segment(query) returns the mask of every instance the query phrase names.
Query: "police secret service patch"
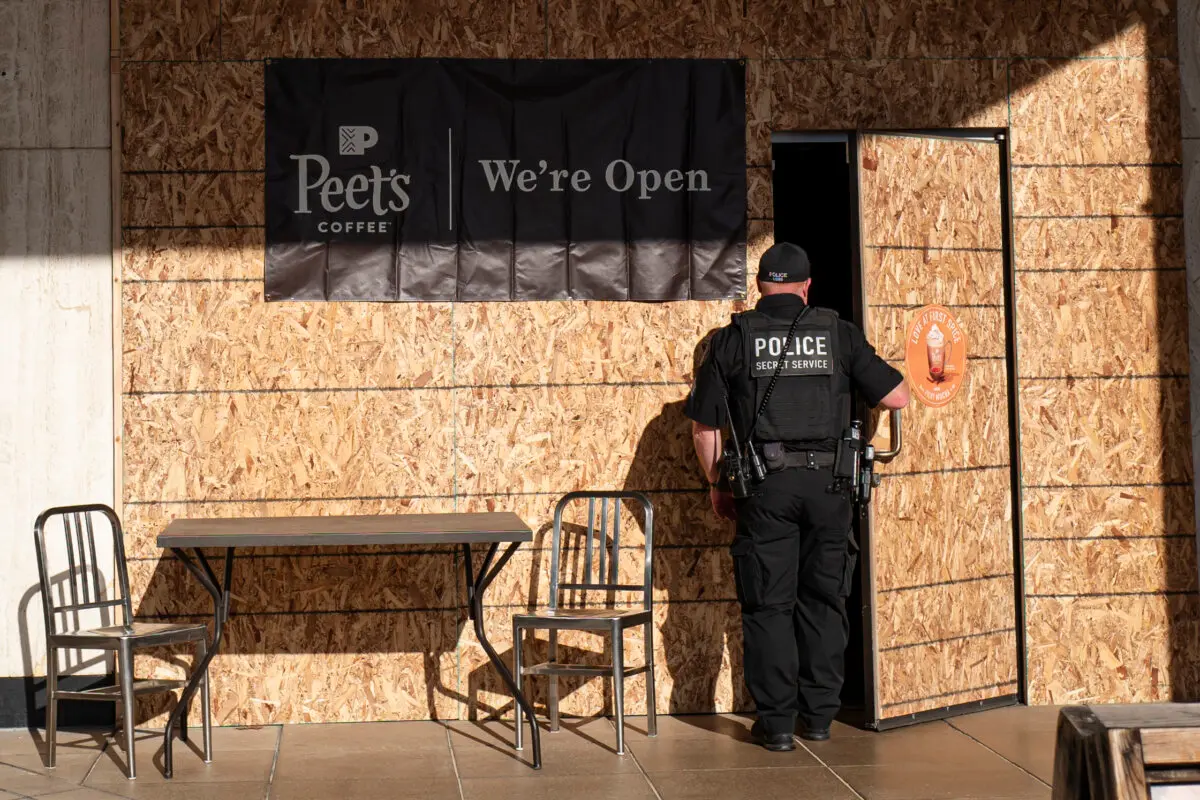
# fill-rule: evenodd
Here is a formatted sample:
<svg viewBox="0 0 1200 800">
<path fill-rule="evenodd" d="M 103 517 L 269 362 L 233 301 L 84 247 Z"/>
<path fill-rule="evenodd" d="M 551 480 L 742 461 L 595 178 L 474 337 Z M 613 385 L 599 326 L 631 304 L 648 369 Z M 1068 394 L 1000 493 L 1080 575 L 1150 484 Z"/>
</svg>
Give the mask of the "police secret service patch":
<svg viewBox="0 0 1200 800">
<path fill-rule="evenodd" d="M 782 376 L 812 376 L 831 375 L 833 371 L 832 331 L 825 329 L 806 329 L 797 330 L 784 353 L 784 345 L 787 338 L 787 328 L 752 333 L 750 344 L 750 372 L 752 378 L 772 377 L 782 357 L 783 364 L 778 373 Z"/>
</svg>

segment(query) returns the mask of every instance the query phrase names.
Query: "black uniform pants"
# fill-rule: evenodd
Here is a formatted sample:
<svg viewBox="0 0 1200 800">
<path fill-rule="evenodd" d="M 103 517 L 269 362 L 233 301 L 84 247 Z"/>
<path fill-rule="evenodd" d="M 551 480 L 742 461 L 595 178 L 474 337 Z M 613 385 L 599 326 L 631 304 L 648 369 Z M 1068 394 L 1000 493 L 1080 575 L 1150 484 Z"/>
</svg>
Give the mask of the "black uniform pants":
<svg viewBox="0 0 1200 800">
<path fill-rule="evenodd" d="M 752 496 L 737 502 L 737 532 L 732 548 L 738 597 L 742 609 L 745 679 L 767 733 L 793 733 L 797 719 L 808 728 L 826 728 L 839 709 L 849 628 L 845 605 L 857 556 L 850 549 L 851 500 L 848 492 L 831 493 L 832 469 L 791 468 L 768 475 Z"/>
</svg>

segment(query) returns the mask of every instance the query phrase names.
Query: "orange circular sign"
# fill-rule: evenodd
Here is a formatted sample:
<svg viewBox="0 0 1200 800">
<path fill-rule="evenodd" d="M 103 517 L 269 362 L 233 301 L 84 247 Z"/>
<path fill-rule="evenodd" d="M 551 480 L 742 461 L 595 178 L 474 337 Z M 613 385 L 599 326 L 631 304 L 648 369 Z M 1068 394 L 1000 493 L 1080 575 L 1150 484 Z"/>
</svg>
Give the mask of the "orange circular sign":
<svg viewBox="0 0 1200 800">
<path fill-rule="evenodd" d="M 949 403 L 957 393 L 965 377 L 967 340 L 964 330 L 952 313 L 943 306 L 930 305 L 918 310 L 911 323 L 906 342 L 906 364 L 910 388 L 918 400 L 928 407 L 942 407 Z"/>
</svg>

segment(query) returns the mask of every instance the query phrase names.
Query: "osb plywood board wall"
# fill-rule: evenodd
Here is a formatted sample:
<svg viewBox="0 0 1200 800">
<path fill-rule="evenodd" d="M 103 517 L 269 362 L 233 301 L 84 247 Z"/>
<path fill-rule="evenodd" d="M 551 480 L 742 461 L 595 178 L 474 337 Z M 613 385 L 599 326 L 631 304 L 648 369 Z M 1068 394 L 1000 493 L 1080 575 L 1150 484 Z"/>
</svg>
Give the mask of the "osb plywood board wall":
<svg viewBox="0 0 1200 800">
<path fill-rule="evenodd" d="M 988 3 L 914 0 L 868 3 L 766 0 L 632 3 L 543 0 L 392 4 L 359 0 L 125 0 L 121 1 L 124 499 L 139 614 L 170 619 L 205 613 L 206 601 L 154 544 L 155 533 L 174 515 L 319 514 L 507 508 L 522 514 L 544 538 L 513 561 L 493 593 L 487 621 L 499 649 L 508 656 L 511 608 L 545 601 L 546 529 L 554 497 L 573 488 L 648 489 L 657 509 L 656 640 L 661 711 L 744 709 L 738 620 L 726 547 L 731 531 L 708 514 L 681 410 L 697 340 L 728 317 L 735 303 L 318 305 L 262 303 L 262 59 L 287 56 L 604 57 L 746 57 L 751 260 L 771 242 L 770 132 L 799 128 L 1012 126 L 1027 564 L 1031 688 L 1034 701 L 1157 699 L 1187 695 L 1197 685 L 1190 482 L 1182 331 L 1183 297 L 1174 15 L 1165 0 Z M 375 550 L 318 554 L 258 553 L 238 565 L 229 642 L 213 668 L 217 717 L 223 723 L 445 717 L 502 711 L 508 705 L 466 623 L 455 552 Z M 564 707 L 578 714 L 604 709 L 609 693 L 594 681 L 565 696 Z M 569 643 L 581 659 L 598 658 L 598 639 Z M 631 708 L 644 707 L 644 688 L 630 689 Z"/>
<path fill-rule="evenodd" d="M 943 304 L 967 326 L 966 370 L 958 399 L 937 410 L 916 403 L 904 413 L 904 448 L 885 470 L 873 516 L 874 534 L 869 541 L 877 605 L 875 615 L 879 716 L 885 719 L 1017 693 L 1019 676 L 1008 409 L 1009 401 L 1004 303 L 1003 221 L 999 146 L 994 142 L 868 134 L 861 137 L 860 200 L 868 335 L 880 343 L 880 352 L 907 373 L 902 343 L 922 305 Z"/>
</svg>

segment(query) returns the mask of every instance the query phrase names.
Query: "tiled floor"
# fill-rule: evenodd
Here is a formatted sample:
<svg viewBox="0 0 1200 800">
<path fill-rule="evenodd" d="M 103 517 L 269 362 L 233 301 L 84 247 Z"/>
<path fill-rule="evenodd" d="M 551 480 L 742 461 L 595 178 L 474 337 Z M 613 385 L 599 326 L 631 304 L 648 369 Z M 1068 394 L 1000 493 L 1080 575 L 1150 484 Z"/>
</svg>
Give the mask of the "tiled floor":
<svg viewBox="0 0 1200 800">
<path fill-rule="evenodd" d="M 756 800 L 942 800 L 981 798 L 1049 800 L 1056 708 L 1007 708 L 878 734 L 836 725 L 832 741 L 799 747 L 792 753 L 769 753 L 749 741 L 749 718 L 727 715 L 661 718 L 658 738 L 645 737 L 645 718 L 632 718 L 627 728 L 628 755 L 615 755 L 615 729 L 609 720 L 567 721 L 561 733 L 543 733 L 544 769 L 535 773 L 528 765 L 529 750 L 514 752 L 508 723 L 417 722 L 305 725 L 248 729 L 222 728 L 214 731 L 215 762 L 207 766 L 187 744 L 176 743 L 176 778 L 167 782 L 162 776 L 159 738 L 140 736 L 137 754 L 139 777 L 132 782 L 123 777 L 124 748 L 100 735 L 66 733 L 60 739 L 58 766 L 52 773 L 41 766 L 40 737 L 25 731 L 0 731 L 0 799 L 49 796 L 56 800 L 202 800 L 333 798 L 337 800 L 508 800 L 681 800 L 752 797 Z"/>
</svg>

